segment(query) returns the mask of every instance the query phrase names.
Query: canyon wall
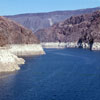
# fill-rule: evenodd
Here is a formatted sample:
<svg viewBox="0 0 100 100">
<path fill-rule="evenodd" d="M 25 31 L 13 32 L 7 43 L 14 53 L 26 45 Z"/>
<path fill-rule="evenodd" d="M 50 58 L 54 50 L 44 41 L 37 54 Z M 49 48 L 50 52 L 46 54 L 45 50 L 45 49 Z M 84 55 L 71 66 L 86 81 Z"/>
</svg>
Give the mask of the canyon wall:
<svg viewBox="0 0 100 100">
<path fill-rule="evenodd" d="M 66 20 L 60 23 L 56 24 L 49 28 L 40 30 L 35 33 L 42 43 L 43 42 L 56 42 L 63 43 L 61 42 L 67 43 L 71 42 L 76 43 L 77 41 L 77 45 L 82 48 L 86 47 L 82 44 L 86 44 L 90 45 L 88 47 L 91 49 L 99 50 L 98 47 L 99 49 L 98 43 L 100 43 L 100 11 L 95 11 L 97 12 L 94 12 L 90 14 L 85 14 L 78 16 L 73 16 Z M 96 48 L 97 46 L 97 49 Z"/>
<path fill-rule="evenodd" d="M 15 22 L 1 16 L 0 17 L 0 72 L 4 72 L 15 71 L 20 69 L 19 65 L 25 63 L 24 59 L 17 57 L 20 56 L 27 56 L 40 55 L 45 54 L 45 53 L 41 45 L 40 46 L 40 42 L 34 34 L 30 30 L 26 28 L 21 25 L 20 25 Z"/>
</svg>

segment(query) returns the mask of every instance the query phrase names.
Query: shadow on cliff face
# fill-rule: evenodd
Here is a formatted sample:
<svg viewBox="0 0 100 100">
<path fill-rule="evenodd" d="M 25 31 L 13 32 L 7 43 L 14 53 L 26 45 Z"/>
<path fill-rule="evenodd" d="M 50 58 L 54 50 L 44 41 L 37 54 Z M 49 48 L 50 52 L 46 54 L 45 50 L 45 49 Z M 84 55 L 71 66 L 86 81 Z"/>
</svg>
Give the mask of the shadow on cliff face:
<svg viewBox="0 0 100 100">
<path fill-rule="evenodd" d="M 79 39 L 78 44 L 77 42 L 78 48 L 83 48 L 82 41 L 82 39 Z"/>
<path fill-rule="evenodd" d="M 89 48 L 91 51 L 93 46 L 94 40 L 94 39 L 92 37 L 88 42 Z M 77 42 L 78 48 L 83 48 L 83 44 L 81 43 L 83 43 L 82 39 L 79 39 L 78 44 Z M 85 43 L 85 42 L 84 41 L 84 43 Z"/>
<path fill-rule="evenodd" d="M 93 37 L 92 40 L 91 38 L 89 42 L 90 48 L 91 51 L 93 46 L 94 41 Z"/>
</svg>

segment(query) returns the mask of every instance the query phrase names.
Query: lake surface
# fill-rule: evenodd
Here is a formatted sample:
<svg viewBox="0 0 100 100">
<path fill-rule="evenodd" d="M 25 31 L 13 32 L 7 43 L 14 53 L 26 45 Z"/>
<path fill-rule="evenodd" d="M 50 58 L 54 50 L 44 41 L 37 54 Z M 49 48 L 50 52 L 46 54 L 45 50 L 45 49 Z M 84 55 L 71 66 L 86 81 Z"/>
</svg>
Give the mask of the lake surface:
<svg viewBox="0 0 100 100">
<path fill-rule="evenodd" d="M 100 100 L 100 52 L 96 51 L 92 51 L 79 49 L 45 49 L 45 50 L 47 54 L 42 56 L 29 57 L 25 58 L 26 62 L 26 64 L 21 66 L 21 70 L 13 73 L 4 74 L 0 74 L 0 100 Z"/>
</svg>

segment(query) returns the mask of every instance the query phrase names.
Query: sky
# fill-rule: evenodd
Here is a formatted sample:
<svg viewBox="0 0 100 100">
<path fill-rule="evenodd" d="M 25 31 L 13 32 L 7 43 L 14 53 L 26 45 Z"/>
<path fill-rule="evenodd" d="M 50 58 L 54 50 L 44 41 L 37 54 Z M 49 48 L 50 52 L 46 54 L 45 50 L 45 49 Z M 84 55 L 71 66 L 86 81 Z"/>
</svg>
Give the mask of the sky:
<svg viewBox="0 0 100 100">
<path fill-rule="evenodd" d="M 0 13 L 1 17 L 3 15 L 12 15 L 26 13 L 35 13 L 44 12 L 48 12 L 60 10 L 60 11 L 63 10 L 71 10 L 82 9 L 87 8 L 100 7 L 100 0 L 0 0 Z"/>
</svg>

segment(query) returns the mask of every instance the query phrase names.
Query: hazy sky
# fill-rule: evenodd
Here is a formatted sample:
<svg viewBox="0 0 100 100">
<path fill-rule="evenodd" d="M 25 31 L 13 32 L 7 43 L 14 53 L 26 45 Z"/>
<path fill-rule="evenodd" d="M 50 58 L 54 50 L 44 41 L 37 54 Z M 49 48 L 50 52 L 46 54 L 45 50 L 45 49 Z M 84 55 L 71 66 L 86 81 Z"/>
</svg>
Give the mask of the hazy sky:
<svg viewBox="0 0 100 100">
<path fill-rule="evenodd" d="M 10 15 L 24 13 L 29 13 L 44 12 L 48 12 L 58 10 L 71 10 L 76 9 L 89 8 L 96 7 L 100 6 L 100 0 L 0 0 L 0 15 Z"/>
</svg>

